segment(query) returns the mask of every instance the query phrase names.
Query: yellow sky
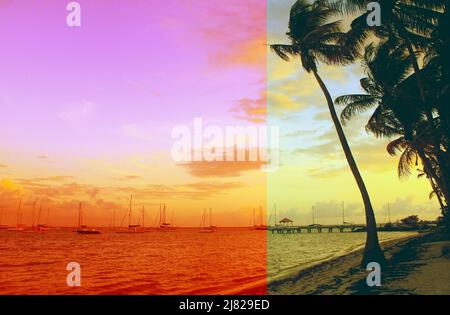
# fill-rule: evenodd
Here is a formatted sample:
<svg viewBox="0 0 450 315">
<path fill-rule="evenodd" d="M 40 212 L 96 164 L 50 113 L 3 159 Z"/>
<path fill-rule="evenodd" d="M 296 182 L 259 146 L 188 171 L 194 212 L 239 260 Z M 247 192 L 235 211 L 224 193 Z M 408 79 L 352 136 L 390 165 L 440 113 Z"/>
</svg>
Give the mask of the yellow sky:
<svg viewBox="0 0 450 315">
<path fill-rule="evenodd" d="M 364 222 L 362 202 L 359 192 L 344 157 L 322 93 L 313 76 L 303 71 L 299 60 L 285 62 L 268 49 L 268 118 L 270 122 L 280 126 L 282 138 L 282 147 L 281 166 L 279 171 L 268 175 L 268 202 L 271 206 L 275 201 L 282 215 L 288 215 L 303 223 L 312 223 L 312 205 L 316 208 L 316 223 L 337 223 L 342 221 L 341 215 L 342 201 L 345 205 L 346 221 L 353 222 Z M 440 213 L 439 206 L 436 200 L 429 200 L 428 195 L 431 189 L 426 179 L 417 179 L 415 171 L 408 179 L 399 179 L 396 172 L 398 157 L 390 157 L 385 150 L 388 140 L 380 140 L 366 133 L 364 128 L 370 112 L 345 125 L 345 132 L 370 194 L 379 223 L 387 221 L 387 204 L 390 203 L 392 221 L 415 213 L 424 219 L 435 219 Z M 345 94 L 360 93 L 359 80 L 364 74 L 362 69 L 358 64 L 342 68 L 319 65 L 319 71 L 334 98 Z M 269 1 L 269 16 L 268 43 L 289 43 L 286 35 L 289 8 L 294 1 Z"/>
</svg>

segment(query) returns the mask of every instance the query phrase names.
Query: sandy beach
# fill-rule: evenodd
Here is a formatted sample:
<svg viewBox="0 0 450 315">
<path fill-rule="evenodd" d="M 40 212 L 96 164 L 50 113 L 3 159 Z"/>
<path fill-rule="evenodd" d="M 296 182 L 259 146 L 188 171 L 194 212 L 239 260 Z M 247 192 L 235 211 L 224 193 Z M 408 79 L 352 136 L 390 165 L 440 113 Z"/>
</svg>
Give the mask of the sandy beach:
<svg viewBox="0 0 450 315">
<path fill-rule="evenodd" d="M 386 242 L 381 244 L 389 264 L 382 271 L 382 286 L 371 288 L 366 285 L 366 277 L 368 272 L 360 267 L 360 263 L 362 256 L 362 250 L 358 250 L 350 254 L 327 261 L 303 270 L 292 276 L 270 282 L 268 288 L 268 294 L 297 295 L 334 295 L 339 294 L 343 295 L 360 294 L 366 295 L 373 294 L 448 294 L 450 290 L 450 236 L 437 232 L 432 232 L 410 237 L 405 239 Z"/>
</svg>

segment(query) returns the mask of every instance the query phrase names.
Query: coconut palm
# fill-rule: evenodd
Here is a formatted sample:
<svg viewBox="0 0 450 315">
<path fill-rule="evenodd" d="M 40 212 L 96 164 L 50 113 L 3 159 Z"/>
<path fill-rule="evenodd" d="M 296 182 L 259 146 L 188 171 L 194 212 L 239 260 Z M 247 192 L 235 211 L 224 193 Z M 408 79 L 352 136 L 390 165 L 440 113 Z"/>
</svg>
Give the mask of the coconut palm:
<svg viewBox="0 0 450 315">
<path fill-rule="evenodd" d="M 415 74 L 414 78 L 416 82 L 422 103 L 428 108 L 425 112 L 428 121 L 433 149 L 441 172 L 443 189 L 449 194 L 450 180 L 450 157 L 448 151 L 442 149 L 442 135 L 437 129 L 441 128 L 440 123 L 432 112 L 437 112 L 441 118 L 445 116 L 442 111 L 446 107 L 438 106 L 431 100 L 434 96 L 429 90 L 427 94 L 426 83 L 423 72 L 419 65 L 419 57 L 424 52 L 433 48 L 432 35 L 436 32 L 441 21 L 445 20 L 447 10 L 449 5 L 449 0 L 386 0 L 380 1 L 382 25 L 378 27 L 370 27 L 367 22 L 367 6 L 372 0 L 328 0 L 329 5 L 337 11 L 356 16 L 351 24 L 351 28 L 346 34 L 345 45 L 362 48 L 369 37 L 374 36 L 383 39 L 389 38 L 395 40 L 397 46 L 402 47 L 408 51 L 410 60 Z"/>
<path fill-rule="evenodd" d="M 305 71 L 313 74 L 324 95 L 327 102 L 328 108 L 346 158 L 361 194 L 365 209 L 367 229 L 367 236 L 362 264 L 365 265 L 369 262 L 378 262 L 382 264 L 386 261 L 379 245 L 375 216 L 369 195 L 352 153 L 335 109 L 331 95 L 319 74 L 317 65 L 319 61 L 333 65 L 342 65 L 351 62 L 356 55 L 347 47 L 337 44 L 343 39 L 344 33 L 340 32 L 341 21 L 329 21 L 336 14 L 335 10 L 327 6 L 325 1 L 317 1 L 312 4 L 306 0 L 297 0 L 290 10 L 289 29 L 287 35 L 290 40 L 291 44 L 276 44 L 270 46 L 278 56 L 287 61 L 292 57 L 299 57 Z"/>
<path fill-rule="evenodd" d="M 344 123 L 356 115 L 371 109 L 375 109 L 367 124 L 366 129 L 378 137 L 395 138 L 392 142 L 388 144 L 387 150 L 390 155 L 401 153 L 398 166 L 398 173 L 400 177 L 410 175 L 412 165 L 417 165 L 418 158 L 422 162 L 423 170 L 430 182 L 442 207 L 442 196 L 448 204 L 448 196 L 443 188 L 441 171 L 437 165 L 437 161 L 433 148 L 427 120 L 423 118 L 425 109 L 415 86 L 414 75 L 410 75 L 411 67 L 408 56 L 403 49 L 393 48 L 391 42 L 387 41 L 377 46 L 372 44 L 366 47 L 363 62 L 367 77 L 361 80 L 361 85 L 366 94 L 345 95 L 337 98 L 335 104 L 346 105 L 341 114 L 341 119 Z"/>
<path fill-rule="evenodd" d="M 431 34 L 431 43 L 426 51 L 423 71 L 426 79 L 426 83 L 430 82 L 427 87 L 428 95 L 432 95 L 434 98 L 433 104 L 436 108 L 439 115 L 437 119 L 437 126 L 441 141 L 440 145 L 444 154 L 444 165 L 438 165 L 445 168 L 443 174 L 447 175 L 446 183 L 450 183 L 450 108 L 448 105 L 448 100 L 450 97 L 450 58 L 447 57 L 450 53 L 450 1 L 448 0 L 446 6 L 442 13 L 441 19 L 437 23 L 435 31 Z"/>
</svg>

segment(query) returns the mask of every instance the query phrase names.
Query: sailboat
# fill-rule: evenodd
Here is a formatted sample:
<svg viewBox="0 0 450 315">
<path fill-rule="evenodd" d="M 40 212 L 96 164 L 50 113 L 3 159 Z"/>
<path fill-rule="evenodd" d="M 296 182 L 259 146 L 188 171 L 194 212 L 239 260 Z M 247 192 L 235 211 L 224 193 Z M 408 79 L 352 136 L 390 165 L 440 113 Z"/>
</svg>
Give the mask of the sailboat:
<svg viewBox="0 0 450 315">
<path fill-rule="evenodd" d="M 42 233 L 47 231 L 47 229 L 45 225 L 41 225 L 39 224 L 40 214 L 42 210 L 42 203 L 40 206 L 38 216 L 36 221 L 35 211 L 35 207 L 37 202 L 37 200 L 33 202 L 32 207 L 31 226 L 29 227 L 25 227 L 24 225 L 24 232 L 29 233 L 33 233 L 37 232 Z"/>
<path fill-rule="evenodd" d="M 160 205 L 159 227 L 159 229 L 166 231 L 172 231 L 174 230 L 173 221 L 173 210 L 172 213 L 172 218 L 171 223 L 167 222 L 166 219 L 166 204 L 161 205 L 163 206 Z"/>
<path fill-rule="evenodd" d="M 3 208 L 1 208 L 0 213 L 0 230 L 5 230 L 9 227 L 6 225 L 2 225 L 3 213 Z"/>
<path fill-rule="evenodd" d="M 31 224 L 29 228 L 25 228 L 25 231 L 28 232 L 32 232 L 36 231 L 35 224 L 35 208 L 37 201 L 38 200 L 35 200 L 32 205 L 32 209 Z"/>
<path fill-rule="evenodd" d="M 81 205 L 81 201 L 79 204 L 79 213 L 78 226 L 77 233 L 82 234 L 100 234 L 100 231 L 96 230 L 93 228 L 89 228 L 86 226 L 82 224 L 82 216 Z"/>
<path fill-rule="evenodd" d="M 48 228 L 47 224 L 40 224 L 40 220 L 42 209 L 42 204 L 40 204 L 38 215 L 37 222 L 37 231 L 41 232 L 45 232 L 49 229 Z"/>
<path fill-rule="evenodd" d="M 256 224 L 256 220 L 255 209 L 254 210 L 254 230 L 266 230 L 268 229 L 266 224 L 263 224 L 264 219 L 263 216 L 263 211 L 261 205 L 259 208 L 259 224 Z"/>
<path fill-rule="evenodd" d="M 269 218 L 269 224 L 271 221 L 272 214 L 274 214 L 274 225 L 269 227 L 273 228 L 277 228 L 278 227 L 277 218 L 277 207 L 275 202 L 274 205 L 274 206 L 271 214 Z"/>
<path fill-rule="evenodd" d="M 202 219 L 201 228 L 200 232 L 203 233 L 210 233 L 214 232 L 214 228 L 216 228 L 216 226 L 212 225 L 212 210 L 210 207 L 210 211 L 209 220 L 210 218 L 209 226 L 206 226 L 205 222 L 206 220 L 206 208 L 204 211 Z"/>
<path fill-rule="evenodd" d="M 170 227 L 170 223 L 166 222 L 166 206 L 165 204 L 161 207 L 160 205 L 160 216 L 159 227 L 165 229 Z"/>
<path fill-rule="evenodd" d="M 12 228 L 9 228 L 6 230 L 11 231 L 24 231 L 25 229 L 25 224 L 22 224 L 22 219 L 21 206 L 21 202 L 22 200 L 20 198 L 19 202 L 19 206 L 17 212 L 17 218 L 16 227 Z"/>
<path fill-rule="evenodd" d="M 130 201 L 128 215 L 128 229 L 123 230 L 119 230 L 115 233 L 129 234 L 142 233 L 144 233 L 144 231 L 139 224 L 135 225 L 132 225 L 131 222 L 132 203 L 132 195 L 130 195 Z"/>
<path fill-rule="evenodd" d="M 42 233 L 47 231 L 48 229 L 46 224 L 40 224 L 40 218 L 42 210 L 42 204 L 40 204 L 39 210 L 36 222 L 36 226 L 34 223 L 35 223 L 34 216 L 35 211 L 34 210 L 35 203 L 33 204 L 32 217 L 32 224 L 31 229 L 25 231 L 28 232 L 38 232 Z"/>
</svg>

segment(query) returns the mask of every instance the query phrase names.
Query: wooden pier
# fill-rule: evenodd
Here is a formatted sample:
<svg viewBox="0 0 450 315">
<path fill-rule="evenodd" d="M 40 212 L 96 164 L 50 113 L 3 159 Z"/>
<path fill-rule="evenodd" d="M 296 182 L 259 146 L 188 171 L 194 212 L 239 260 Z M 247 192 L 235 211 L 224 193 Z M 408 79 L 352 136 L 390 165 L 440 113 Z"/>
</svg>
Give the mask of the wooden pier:
<svg viewBox="0 0 450 315">
<path fill-rule="evenodd" d="M 322 225 L 314 224 L 316 225 L 298 226 L 271 226 L 267 229 L 273 233 L 271 234 L 287 234 L 302 233 L 302 231 L 306 233 L 310 233 L 314 231 L 318 233 L 322 233 L 324 231 L 331 233 L 337 231 L 341 233 L 346 232 L 353 232 L 359 229 L 364 229 L 367 227 L 364 225 Z"/>
</svg>

